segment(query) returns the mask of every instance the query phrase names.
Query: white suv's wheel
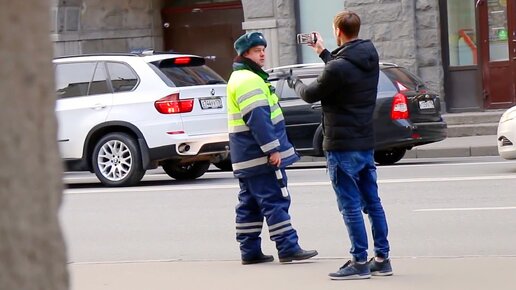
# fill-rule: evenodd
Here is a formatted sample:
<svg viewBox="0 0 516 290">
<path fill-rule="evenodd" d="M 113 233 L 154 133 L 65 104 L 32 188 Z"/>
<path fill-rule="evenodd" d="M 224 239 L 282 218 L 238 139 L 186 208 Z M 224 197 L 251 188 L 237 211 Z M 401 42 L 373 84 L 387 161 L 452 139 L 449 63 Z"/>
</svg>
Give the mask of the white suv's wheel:
<svg viewBox="0 0 516 290">
<path fill-rule="evenodd" d="M 167 174 L 171 177 L 177 180 L 188 180 L 195 179 L 203 175 L 208 169 L 211 163 L 208 161 L 198 161 L 186 164 L 181 164 L 178 162 L 168 160 L 162 163 L 162 167 Z"/>
<path fill-rule="evenodd" d="M 136 142 L 132 137 L 124 133 L 110 133 L 99 140 L 95 146 L 92 158 L 94 171 L 96 175 L 102 183 L 108 186 L 130 186 L 139 183 L 146 171 L 142 168 L 141 155 Z"/>
<path fill-rule="evenodd" d="M 223 171 L 233 171 L 230 156 L 227 157 L 227 158 L 223 160 L 212 164 Z"/>
</svg>

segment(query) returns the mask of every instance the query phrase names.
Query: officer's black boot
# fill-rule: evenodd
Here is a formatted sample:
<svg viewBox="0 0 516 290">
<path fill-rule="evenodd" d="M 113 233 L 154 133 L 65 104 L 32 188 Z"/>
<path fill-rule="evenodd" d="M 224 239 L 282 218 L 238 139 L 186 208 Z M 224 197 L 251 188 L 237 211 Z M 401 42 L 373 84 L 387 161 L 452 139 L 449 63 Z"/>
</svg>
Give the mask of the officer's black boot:
<svg viewBox="0 0 516 290">
<path fill-rule="evenodd" d="M 279 259 L 281 263 L 288 263 L 288 262 L 304 260 L 311 258 L 319 254 L 316 250 L 306 250 L 300 249 L 299 251 L 291 255 L 287 256 L 279 257 Z"/>
<path fill-rule="evenodd" d="M 242 263 L 243 265 L 254 264 L 270 262 L 274 261 L 274 257 L 271 255 L 264 255 L 262 252 L 260 255 L 255 257 L 249 258 L 242 258 Z"/>
</svg>

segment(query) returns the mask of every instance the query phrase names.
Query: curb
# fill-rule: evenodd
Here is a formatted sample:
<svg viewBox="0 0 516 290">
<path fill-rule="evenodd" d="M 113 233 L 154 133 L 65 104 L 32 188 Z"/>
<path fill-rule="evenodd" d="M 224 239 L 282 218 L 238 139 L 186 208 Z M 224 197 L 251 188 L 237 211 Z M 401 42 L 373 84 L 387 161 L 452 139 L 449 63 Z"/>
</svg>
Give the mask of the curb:
<svg viewBox="0 0 516 290">
<path fill-rule="evenodd" d="M 460 147 L 438 148 L 414 148 L 407 151 L 403 159 L 414 158 L 434 158 L 457 157 L 470 157 L 493 156 L 499 156 L 497 146 L 469 146 L 467 147 Z M 325 157 L 302 156 L 300 162 L 324 162 L 326 161 Z"/>
<path fill-rule="evenodd" d="M 428 158 L 451 157 L 468 157 L 491 156 L 498 156 L 498 148 L 495 146 L 480 146 L 478 147 L 471 147 L 439 148 L 427 149 L 419 148 L 415 148 L 411 150 L 408 150 L 404 157 L 405 158 Z"/>
</svg>

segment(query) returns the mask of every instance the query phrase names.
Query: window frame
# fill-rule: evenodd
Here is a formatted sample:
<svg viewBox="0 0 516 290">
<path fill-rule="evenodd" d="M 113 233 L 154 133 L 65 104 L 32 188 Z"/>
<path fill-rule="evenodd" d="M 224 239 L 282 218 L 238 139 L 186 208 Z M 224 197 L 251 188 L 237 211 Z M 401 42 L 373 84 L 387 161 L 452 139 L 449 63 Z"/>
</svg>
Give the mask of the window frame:
<svg viewBox="0 0 516 290">
<path fill-rule="evenodd" d="M 87 97 L 92 95 L 88 95 L 91 83 L 93 80 L 97 66 L 99 62 L 100 61 L 92 60 L 94 61 L 89 60 L 91 61 L 77 61 L 63 62 L 55 63 L 54 72 L 54 78 L 57 78 L 57 68 L 60 66 L 71 65 L 92 64 L 93 64 L 93 70 L 88 81 L 88 82 L 85 94 L 78 95 L 72 96 L 66 96 L 64 97 L 59 95 L 57 88 L 55 88 L 55 91 L 57 99 L 65 99 L 83 97 Z M 108 85 L 109 87 L 109 82 Z"/>
<path fill-rule="evenodd" d="M 105 60 L 103 61 L 106 71 L 106 75 L 108 82 L 109 85 L 113 94 L 122 93 L 132 92 L 136 90 L 140 84 L 141 83 L 141 79 L 137 72 L 135 71 L 131 65 L 126 62 L 120 61 Z M 137 81 L 133 88 L 131 90 L 121 91 L 115 91 L 113 84 L 113 81 L 111 77 L 108 64 L 112 63 L 124 65 L 124 66 L 129 68 L 129 69 L 136 77 Z"/>
</svg>

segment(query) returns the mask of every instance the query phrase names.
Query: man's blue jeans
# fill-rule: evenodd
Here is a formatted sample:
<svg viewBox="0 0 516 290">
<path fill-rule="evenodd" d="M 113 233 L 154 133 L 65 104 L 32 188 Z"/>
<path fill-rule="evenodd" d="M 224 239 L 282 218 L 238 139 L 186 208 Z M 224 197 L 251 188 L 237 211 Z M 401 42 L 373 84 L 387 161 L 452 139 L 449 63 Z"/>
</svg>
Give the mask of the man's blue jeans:
<svg viewBox="0 0 516 290">
<path fill-rule="evenodd" d="M 375 256 L 387 258 L 390 250 L 387 238 L 388 228 L 384 210 L 381 203 L 378 193 L 376 167 L 374 163 L 374 154 L 373 150 L 366 150 L 364 151 L 330 151 L 326 152 L 328 170 L 333 187 L 337 197 L 338 207 L 343 217 L 347 229 L 351 244 L 351 253 L 355 261 L 362 262 L 367 260 L 368 240 L 362 211 L 369 216 L 374 242 L 374 248 Z"/>
</svg>

